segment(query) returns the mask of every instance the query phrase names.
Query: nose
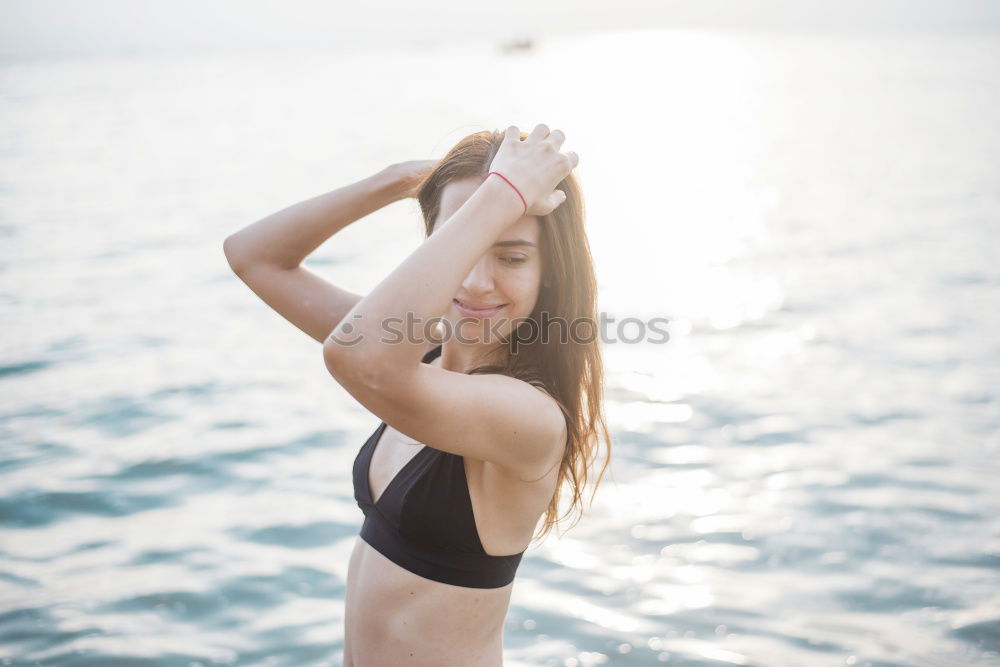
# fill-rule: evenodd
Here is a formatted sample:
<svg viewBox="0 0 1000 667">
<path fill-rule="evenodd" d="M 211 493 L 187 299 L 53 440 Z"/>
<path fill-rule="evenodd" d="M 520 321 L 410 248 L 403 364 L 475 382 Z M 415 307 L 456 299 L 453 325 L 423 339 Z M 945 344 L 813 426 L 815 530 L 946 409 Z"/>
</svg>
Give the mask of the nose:
<svg viewBox="0 0 1000 667">
<path fill-rule="evenodd" d="M 494 283 L 492 267 L 489 257 L 484 256 L 475 264 L 466 277 L 462 284 L 463 291 L 471 295 L 480 296 L 491 293 L 494 289 Z"/>
</svg>

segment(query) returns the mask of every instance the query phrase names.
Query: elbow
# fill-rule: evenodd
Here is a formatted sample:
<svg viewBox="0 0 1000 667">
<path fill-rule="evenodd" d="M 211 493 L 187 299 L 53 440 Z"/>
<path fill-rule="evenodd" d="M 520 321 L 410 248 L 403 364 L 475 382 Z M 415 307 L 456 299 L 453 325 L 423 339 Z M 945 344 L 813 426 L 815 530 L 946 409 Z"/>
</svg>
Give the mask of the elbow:
<svg viewBox="0 0 1000 667">
<path fill-rule="evenodd" d="M 243 261 L 239 258 L 239 254 L 235 247 L 237 245 L 232 234 L 224 240 L 223 245 L 224 254 L 229 265 L 233 272 L 239 275 L 243 268 Z"/>
<path fill-rule="evenodd" d="M 331 376 L 349 393 L 362 402 L 364 397 L 383 396 L 386 391 L 399 385 L 399 378 L 391 376 L 383 366 L 371 359 L 367 354 L 336 341 L 335 337 L 329 336 L 323 344 L 323 362 Z"/>
<path fill-rule="evenodd" d="M 351 331 L 345 331 L 342 319 L 327 336 L 323 342 L 323 356 L 328 369 L 340 368 L 357 363 L 362 353 L 360 342 L 357 335 L 352 335 Z M 347 328 L 352 327 L 348 323 Z"/>
<path fill-rule="evenodd" d="M 339 378 L 346 370 L 349 362 L 349 350 L 345 348 L 342 344 L 338 343 L 334 333 L 326 338 L 323 344 L 323 357 L 324 363 L 327 369 L 335 378 Z"/>
<path fill-rule="evenodd" d="M 327 367 L 332 373 L 336 369 L 348 369 L 357 372 L 362 371 L 373 375 L 388 364 L 382 348 L 370 333 L 362 331 L 347 314 L 333 328 L 323 341 L 323 354 Z"/>
<path fill-rule="evenodd" d="M 323 342 L 323 355 L 324 363 L 329 373 L 347 389 L 360 388 L 374 389 L 381 385 L 383 374 L 380 370 L 380 365 L 369 358 L 366 353 L 352 345 L 349 337 L 332 334 Z"/>
</svg>

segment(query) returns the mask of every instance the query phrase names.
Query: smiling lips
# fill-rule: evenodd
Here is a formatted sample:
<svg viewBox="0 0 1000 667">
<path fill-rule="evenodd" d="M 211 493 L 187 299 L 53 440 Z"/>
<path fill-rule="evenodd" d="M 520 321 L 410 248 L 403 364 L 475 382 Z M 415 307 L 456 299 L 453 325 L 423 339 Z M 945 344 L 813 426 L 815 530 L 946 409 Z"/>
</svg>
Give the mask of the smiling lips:
<svg viewBox="0 0 1000 667">
<path fill-rule="evenodd" d="M 466 316 L 478 319 L 482 319 L 494 315 L 507 304 L 501 304 L 496 306 L 486 307 L 474 307 L 470 304 L 467 304 L 457 299 L 452 300 L 459 312 Z"/>
</svg>

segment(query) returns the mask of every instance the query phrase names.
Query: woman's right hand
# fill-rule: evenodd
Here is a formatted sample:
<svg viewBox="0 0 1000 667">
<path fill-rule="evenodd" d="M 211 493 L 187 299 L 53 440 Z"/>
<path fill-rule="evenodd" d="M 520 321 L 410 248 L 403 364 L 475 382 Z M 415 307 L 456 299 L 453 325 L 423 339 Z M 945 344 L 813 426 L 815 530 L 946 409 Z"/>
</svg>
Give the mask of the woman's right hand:
<svg viewBox="0 0 1000 667">
<path fill-rule="evenodd" d="M 562 154 L 559 150 L 565 139 L 564 133 L 558 129 L 550 132 L 546 125 L 540 124 L 522 141 L 519 129 L 513 125 L 508 127 L 501 145 L 490 166 L 489 171 L 498 171 L 519 190 L 527 206 L 526 215 L 548 215 L 565 200 L 564 192 L 555 188 L 579 163 L 578 155 L 571 151 Z"/>
<path fill-rule="evenodd" d="M 426 177 L 438 164 L 440 160 L 412 160 L 393 164 L 390 168 L 396 180 L 402 198 L 416 197 L 420 186 Z"/>
</svg>

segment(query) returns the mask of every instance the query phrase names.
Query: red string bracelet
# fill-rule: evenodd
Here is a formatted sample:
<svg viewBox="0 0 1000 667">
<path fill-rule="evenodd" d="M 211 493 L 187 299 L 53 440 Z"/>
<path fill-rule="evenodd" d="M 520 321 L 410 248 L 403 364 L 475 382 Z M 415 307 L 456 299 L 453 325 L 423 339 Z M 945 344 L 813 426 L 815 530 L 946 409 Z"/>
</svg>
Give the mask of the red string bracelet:
<svg viewBox="0 0 1000 667">
<path fill-rule="evenodd" d="M 512 187 L 521 199 L 524 206 L 524 215 L 527 211 L 527 205 L 522 194 L 520 192 L 509 180 L 500 173 L 496 171 L 490 171 L 484 179 L 484 182 L 490 175 L 495 174 L 499 176 Z"/>
</svg>

